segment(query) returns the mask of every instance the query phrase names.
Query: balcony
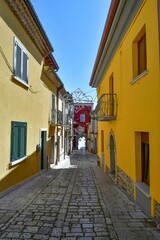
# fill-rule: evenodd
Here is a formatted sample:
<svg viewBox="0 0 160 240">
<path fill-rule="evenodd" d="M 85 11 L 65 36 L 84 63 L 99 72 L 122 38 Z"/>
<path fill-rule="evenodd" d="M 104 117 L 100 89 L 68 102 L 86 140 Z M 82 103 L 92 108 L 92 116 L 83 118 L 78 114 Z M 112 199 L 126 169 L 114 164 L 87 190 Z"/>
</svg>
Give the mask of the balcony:
<svg viewBox="0 0 160 240">
<path fill-rule="evenodd" d="M 117 115 L 117 109 L 118 105 L 117 96 L 116 94 L 103 94 L 100 98 L 94 112 L 96 113 L 99 122 L 100 121 L 111 121 L 116 119 Z"/>
<path fill-rule="evenodd" d="M 50 111 L 50 115 L 49 120 L 50 125 L 63 125 L 63 112 L 59 110 L 55 109 L 51 109 Z"/>
<path fill-rule="evenodd" d="M 63 112 L 59 110 L 57 110 L 57 124 L 59 125 L 63 125 Z"/>
<path fill-rule="evenodd" d="M 65 121 L 64 122 L 65 126 L 65 130 L 69 130 L 70 128 L 70 123 L 69 114 L 66 114 L 65 117 Z"/>
<path fill-rule="evenodd" d="M 55 109 L 51 109 L 50 112 L 49 121 L 50 125 L 56 125 L 57 121 L 57 117 L 56 110 Z"/>
</svg>

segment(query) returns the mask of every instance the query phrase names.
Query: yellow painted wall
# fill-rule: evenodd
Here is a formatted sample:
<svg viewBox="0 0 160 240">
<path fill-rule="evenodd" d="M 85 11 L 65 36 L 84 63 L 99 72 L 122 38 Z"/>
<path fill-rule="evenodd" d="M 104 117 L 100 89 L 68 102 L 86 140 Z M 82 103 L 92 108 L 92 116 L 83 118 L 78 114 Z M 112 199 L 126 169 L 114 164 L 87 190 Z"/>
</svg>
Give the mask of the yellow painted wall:
<svg viewBox="0 0 160 240">
<path fill-rule="evenodd" d="M 44 128 L 48 130 L 48 119 L 51 106 L 51 92 L 44 85 L 41 78 L 43 62 L 43 58 L 22 27 L 10 10 L 4 1 L 1 1 L 0 14 L 0 29 L 1 35 L 0 46 L 7 60 L 6 62 L 0 51 L 0 107 L 1 116 L 0 133 L 1 136 L 0 141 L 1 150 L 0 153 L 0 191 L 12 186 L 17 183 L 34 174 L 40 170 L 40 152 L 36 152 L 36 145 L 40 143 L 40 128 Z M 23 162 L 12 167 L 9 167 L 10 158 L 11 128 L 11 121 L 18 121 L 27 122 L 27 154 L 28 158 Z M 25 87 L 12 78 L 13 73 L 10 70 L 7 65 L 8 63 L 13 70 L 14 38 L 15 36 L 22 44 L 28 52 L 29 56 L 29 86 L 31 86 L 32 91 L 28 88 Z"/>
<path fill-rule="evenodd" d="M 117 120 L 110 122 L 99 122 L 98 143 L 98 155 L 101 156 L 101 147 L 100 132 L 103 128 L 105 132 L 105 163 L 108 168 L 110 168 L 109 148 L 106 147 L 109 142 L 109 134 L 112 128 L 114 133 L 116 142 L 116 164 L 134 180 L 132 181 L 136 181 L 135 150 L 135 132 L 149 132 L 150 152 L 150 191 L 151 197 L 160 203 L 160 193 L 159 189 L 160 183 L 160 176 L 159 172 L 160 166 L 160 143 L 159 139 L 160 107 L 160 86 L 159 51 L 158 28 L 157 0 L 145 0 L 141 8 L 129 29 L 117 51 L 107 71 L 98 88 L 98 94 L 99 98 L 103 93 L 109 93 L 109 87 L 108 82 L 111 75 L 113 72 L 114 80 L 114 93 L 116 93 L 118 98 L 118 111 Z M 133 79 L 132 52 L 132 43 L 139 32 L 144 25 L 146 26 L 147 52 L 147 67 L 148 73 L 138 81 L 132 85 L 130 84 Z"/>
</svg>

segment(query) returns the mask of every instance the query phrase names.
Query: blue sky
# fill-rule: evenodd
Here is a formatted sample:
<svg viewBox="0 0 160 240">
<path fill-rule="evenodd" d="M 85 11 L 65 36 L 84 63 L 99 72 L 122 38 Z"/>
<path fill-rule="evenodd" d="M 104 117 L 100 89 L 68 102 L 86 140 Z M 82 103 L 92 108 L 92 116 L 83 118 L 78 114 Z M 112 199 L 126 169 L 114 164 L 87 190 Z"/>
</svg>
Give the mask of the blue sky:
<svg viewBox="0 0 160 240">
<path fill-rule="evenodd" d="M 72 93 L 78 88 L 88 95 L 92 95 L 93 99 L 96 95 L 95 89 L 90 87 L 89 83 L 95 60 L 97 53 L 103 30 L 111 0 L 30 0 L 47 35 L 54 49 L 53 54 L 59 66 L 58 75 L 64 84 L 66 90 Z"/>
</svg>

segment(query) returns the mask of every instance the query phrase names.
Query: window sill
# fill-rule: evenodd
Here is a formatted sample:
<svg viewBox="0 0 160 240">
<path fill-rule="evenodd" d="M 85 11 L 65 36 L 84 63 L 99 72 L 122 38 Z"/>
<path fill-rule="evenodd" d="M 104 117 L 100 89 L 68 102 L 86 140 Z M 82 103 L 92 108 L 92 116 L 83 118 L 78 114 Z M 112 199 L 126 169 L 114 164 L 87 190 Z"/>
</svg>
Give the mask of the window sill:
<svg viewBox="0 0 160 240">
<path fill-rule="evenodd" d="M 24 157 L 9 163 L 9 166 L 13 166 L 25 160 L 26 160 L 27 156 Z"/>
<path fill-rule="evenodd" d="M 146 184 L 143 182 L 135 182 L 136 187 L 142 192 L 143 192 L 144 195 L 148 198 L 150 198 L 150 187 Z"/>
<path fill-rule="evenodd" d="M 25 87 L 29 88 L 30 86 L 25 82 L 15 75 L 13 75 L 13 79 L 25 86 Z"/>
<path fill-rule="evenodd" d="M 132 85 L 138 81 L 143 77 L 148 74 L 148 70 L 144 70 L 143 72 L 133 79 L 130 83 L 130 85 Z"/>
</svg>

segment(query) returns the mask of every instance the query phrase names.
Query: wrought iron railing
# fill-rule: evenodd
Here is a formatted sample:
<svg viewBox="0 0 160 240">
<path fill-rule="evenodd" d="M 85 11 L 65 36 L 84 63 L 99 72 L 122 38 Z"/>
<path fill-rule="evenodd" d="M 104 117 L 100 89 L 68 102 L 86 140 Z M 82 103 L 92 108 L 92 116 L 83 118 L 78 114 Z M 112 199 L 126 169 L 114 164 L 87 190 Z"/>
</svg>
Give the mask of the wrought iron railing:
<svg viewBox="0 0 160 240">
<path fill-rule="evenodd" d="M 52 125 L 62 125 L 63 123 L 63 112 L 59 110 L 55 109 L 51 109 L 50 112 L 49 123 Z"/>
<path fill-rule="evenodd" d="M 98 101 L 98 103 L 95 109 L 95 112 L 99 121 L 108 121 L 115 120 L 117 116 L 117 109 L 118 105 L 117 96 L 116 94 L 103 94 Z"/>
<path fill-rule="evenodd" d="M 55 109 L 51 109 L 50 112 L 49 123 L 52 125 L 56 125 L 57 123 L 57 110 Z"/>
<path fill-rule="evenodd" d="M 63 112 L 59 110 L 57 110 L 57 123 L 58 125 L 62 125 L 63 123 Z"/>
<path fill-rule="evenodd" d="M 70 117 L 69 113 L 67 114 L 65 114 L 64 121 L 65 129 L 68 130 L 70 129 Z"/>
</svg>

